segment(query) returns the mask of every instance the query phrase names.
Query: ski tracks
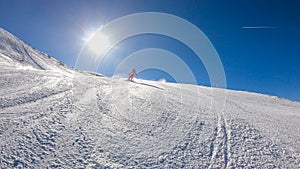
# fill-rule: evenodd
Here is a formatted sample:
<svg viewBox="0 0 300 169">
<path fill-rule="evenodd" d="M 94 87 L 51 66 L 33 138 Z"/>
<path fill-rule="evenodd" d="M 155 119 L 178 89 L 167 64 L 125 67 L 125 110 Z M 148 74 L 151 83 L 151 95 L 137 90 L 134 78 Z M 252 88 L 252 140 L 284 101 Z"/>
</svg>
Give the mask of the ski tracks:
<svg viewBox="0 0 300 169">
<path fill-rule="evenodd" d="M 74 104 L 74 112 L 67 115 L 67 127 L 64 133 L 61 141 L 64 146 L 64 154 L 61 158 L 62 163 L 66 164 L 72 168 L 104 168 L 99 162 L 99 158 L 97 161 L 97 156 L 102 155 L 99 151 L 101 145 L 98 140 L 104 135 L 101 133 L 102 123 L 103 109 L 101 109 L 101 102 L 99 102 L 99 94 L 101 86 L 90 86 L 82 91 L 75 91 L 77 92 L 76 96 L 80 96 L 81 97 L 74 100 L 78 100 Z M 79 89 L 75 87 L 74 90 Z"/>
<path fill-rule="evenodd" d="M 211 138 L 210 153 L 211 158 L 210 161 L 210 166 L 207 168 L 228 168 L 230 167 L 231 147 L 230 141 L 231 137 L 231 131 L 229 125 L 226 120 L 223 113 L 222 114 L 218 116 L 218 121 L 213 133 L 212 140 Z"/>
</svg>

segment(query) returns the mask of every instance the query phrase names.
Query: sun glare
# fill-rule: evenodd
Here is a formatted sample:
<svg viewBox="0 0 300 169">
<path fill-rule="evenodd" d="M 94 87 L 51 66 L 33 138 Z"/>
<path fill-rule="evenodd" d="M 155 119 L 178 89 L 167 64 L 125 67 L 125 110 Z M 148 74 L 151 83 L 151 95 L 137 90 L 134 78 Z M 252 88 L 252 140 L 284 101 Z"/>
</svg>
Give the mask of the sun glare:
<svg viewBox="0 0 300 169">
<path fill-rule="evenodd" d="M 93 35 L 89 40 L 87 44 L 87 48 L 92 52 L 95 54 L 99 55 L 100 54 L 104 54 L 110 49 L 111 45 L 110 41 L 108 36 L 102 32 L 98 32 L 94 34 Z"/>
</svg>

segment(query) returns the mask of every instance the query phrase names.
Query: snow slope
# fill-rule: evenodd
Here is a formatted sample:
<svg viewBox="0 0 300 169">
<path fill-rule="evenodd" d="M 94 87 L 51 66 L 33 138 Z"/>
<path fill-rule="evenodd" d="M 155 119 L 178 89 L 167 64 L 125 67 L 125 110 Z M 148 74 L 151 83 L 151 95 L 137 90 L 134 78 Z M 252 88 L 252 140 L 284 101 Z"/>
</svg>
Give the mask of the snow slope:
<svg viewBox="0 0 300 169">
<path fill-rule="evenodd" d="M 74 71 L 64 66 L 54 59 L 32 48 L 4 30 L 0 29 L 0 144 L 0 168 L 150 168 L 300 168 L 300 103 L 276 97 L 253 93 L 227 90 L 184 84 L 177 84 L 138 80 L 134 84 L 123 79 L 102 77 L 91 73 Z M 225 106 L 216 104 L 225 100 Z M 226 92 L 226 101 L 223 97 Z"/>
<path fill-rule="evenodd" d="M 63 69 L 64 71 L 68 71 L 68 68 L 61 62 L 60 62 L 48 55 L 36 50 L 13 35 L 0 27 L 0 58 L 1 64 L 8 64 L 21 66 L 29 68 L 33 68 L 41 70 L 54 70 L 59 69 L 59 70 Z M 3 60 L 6 60 L 6 63 L 3 63 Z"/>
</svg>

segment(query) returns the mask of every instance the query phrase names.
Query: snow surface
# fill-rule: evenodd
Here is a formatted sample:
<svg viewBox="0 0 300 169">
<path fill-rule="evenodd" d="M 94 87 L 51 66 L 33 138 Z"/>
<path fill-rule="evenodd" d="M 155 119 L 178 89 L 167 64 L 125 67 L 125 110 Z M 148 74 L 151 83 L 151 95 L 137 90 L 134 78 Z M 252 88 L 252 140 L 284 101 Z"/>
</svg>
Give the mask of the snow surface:
<svg viewBox="0 0 300 169">
<path fill-rule="evenodd" d="M 300 103 L 276 97 L 253 93 L 220 89 L 184 84 L 178 84 L 148 81 L 138 79 L 134 82 L 129 82 L 121 78 L 109 78 L 89 72 L 81 72 L 68 68 L 56 60 L 34 49 L 4 30 L 0 28 L 0 139 L 1 145 L 0 168 L 150 168 L 300 168 Z M 224 106 L 216 103 L 227 102 Z"/>
</svg>

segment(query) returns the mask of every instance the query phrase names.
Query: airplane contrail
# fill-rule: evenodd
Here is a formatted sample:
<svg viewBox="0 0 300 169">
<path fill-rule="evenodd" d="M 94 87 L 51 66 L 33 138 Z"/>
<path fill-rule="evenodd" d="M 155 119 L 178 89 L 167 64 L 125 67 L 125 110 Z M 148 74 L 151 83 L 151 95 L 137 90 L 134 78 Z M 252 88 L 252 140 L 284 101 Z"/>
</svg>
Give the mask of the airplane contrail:
<svg viewBox="0 0 300 169">
<path fill-rule="evenodd" d="M 265 26 L 243 26 L 242 29 L 275 29 L 279 27 Z"/>
</svg>

